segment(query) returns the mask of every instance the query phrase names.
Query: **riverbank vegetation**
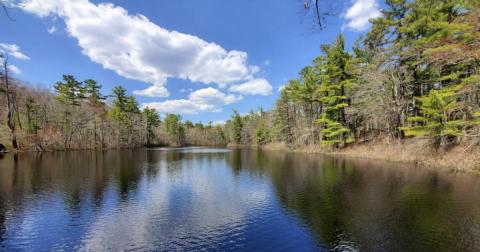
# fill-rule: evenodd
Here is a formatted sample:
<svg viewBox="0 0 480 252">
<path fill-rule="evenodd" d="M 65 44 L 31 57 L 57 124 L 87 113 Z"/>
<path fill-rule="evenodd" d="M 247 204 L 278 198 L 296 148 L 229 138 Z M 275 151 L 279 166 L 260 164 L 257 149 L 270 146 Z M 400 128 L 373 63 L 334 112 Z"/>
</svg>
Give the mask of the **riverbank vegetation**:
<svg viewBox="0 0 480 252">
<path fill-rule="evenodd" d="M 235 113 L 227 126 L 233 130 L 242 124 L 244 131 L 235 134 L 243 137 L 235 143 L 263 145 L 269 142 L 283 142 L 291 148 L 320 152 L 336 152 L 375 157 L 382 156 L 382 150 L 374 147 L 382 146 L 383 150 L 391 150 L 393 145 L 404 154 L 411 157 L 400 160 L 417 162 L 422 159 L 434 159 L 452 154 L 451 160 L 469 159 L 469 166 L 480 165 L 478 156 L 480 111 L 480 21 L 479 17 L 480 3 L 476 1 L 418 1 L 387 1 L 382 17 L 371 20 L 372 27 L 365 37 L 358 39 L 350 50 L 346 48 L 343 36 L 339 35 L 333 43 L 321 46 L 322 53 L 312 63 L 301 70 L 298 78 L 290 81 L 285 85 L 273 110 L 268 113 L 252 113 L 239 119 Z M 255 138 L 251 127 L 256 128 L 259 137 Z"/>
<path fill-rule="evenodd" d="M 14 148 L 43 150 L 52 149 L 127 147 L 146 145 L 205 145 L 270 146 L 274 143 L 287 148 L 299 149 L 314 145 L 324 151 L 338 151 L 379 142 L 397 145 L 420 143 L 422 149 L 435 153 L 461 148 L 464 154 L 479 152 L 480 136 L 480 2 L 472 0 L 416 1 L 386 0 L 382 16 L 371 20 L 372 26 L 366 35 L 358 39 L 351 48 L 347 48 L 344 37 L 340 34 L 331 44 L 321 45 L 321 54 L 301 70 L 298 77 L 285 84 L 275 105 L 270 111 L 259 110 L 244 114 L 234 111 L 231 118 L 223 125 L 204 124 L 181 120 L 179 115 L 166 115 L 162 118 L 153 110 L 147 108 L 141 109 L 133 96 L 129 96 L 124 88 L 117 85 L 107 97 L 100 93 L 101 85 L 93 80 L 77 81 L 74 76 L 66 75 L 55 85 L 55 93 L 29 87 L 9 77 L 6 59 L 2 74 L 2 104 L 8 109 L 0 111 L 2 120 L 2 142 Z"/>
<path fill-rule="evenodd" d="M 200 123 L 182 122 L 180 116 L 171 114 L 165 116 L 163 121 L 155 110 L 148 108 L 140 108 L 134 96 L 127 95 L 126 90 L 121 86 L 114 87 L 110 95 L 106 96 L 100 93 L 101 85 L 94 80 L 78 81 L 74 76 L 64 75 L 63 80 L 54 84 L 55 93 L 46 90 L 31 88 L 12 78 L 3 78 L 4 85 L 2 91 L 5 95 L 0 98 L 3 104 L 9 104 L 6 110 L 0 110 L 0 118 L 7 118 L 9 123 L 2 126 L 1 143 L 13 149 L 42 151 L 51 150 L 134 147 L 160 145 L 180 146 L 185 145 L 224 145 L 226 141 L 224 137 L 222 127 L 210 123 L 206 125 Z M 8 76 L 8 68 L 4 69 L 4 76 Z"/>
</svg>

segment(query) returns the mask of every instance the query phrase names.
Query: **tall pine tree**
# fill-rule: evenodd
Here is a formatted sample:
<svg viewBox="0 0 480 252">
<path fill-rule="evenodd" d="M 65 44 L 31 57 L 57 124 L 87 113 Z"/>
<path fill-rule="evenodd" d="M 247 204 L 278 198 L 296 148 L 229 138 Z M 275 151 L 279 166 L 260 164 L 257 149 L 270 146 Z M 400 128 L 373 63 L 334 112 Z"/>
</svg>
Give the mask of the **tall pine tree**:
<svg viewBox="0 0 480 252">
<path fill-rule="evenodd" d="M 323 144 L 332 144 L 336 146 L 354 141 L 350 131 L 346 125 L 345 108 L 349 106 L 349 100 L 347 94 L 347 90 L 353 87 L 354 81 L 352 77 L 347 70 L 347 65 L 351 56 L 345 50 L 345 44 L 343 35 L 339 35 L 333 45 L 321 46 L 325 55 L 325 59 L 321 76 L 321 84 L 317 91 L 320 96 L 319 100 L 323 105 L 324 111 L 316 122 L 322 126 L 321 134 Z"/>
</svg>

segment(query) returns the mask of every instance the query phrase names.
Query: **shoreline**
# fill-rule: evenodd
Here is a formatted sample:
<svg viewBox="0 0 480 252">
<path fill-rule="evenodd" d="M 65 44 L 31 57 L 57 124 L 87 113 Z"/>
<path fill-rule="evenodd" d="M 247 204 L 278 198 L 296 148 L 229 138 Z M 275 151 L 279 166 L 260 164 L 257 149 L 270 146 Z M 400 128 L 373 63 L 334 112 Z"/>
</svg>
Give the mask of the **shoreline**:
<svg viewBox="0 0 480 252">
<path fill-rule="evenodd" d="M 279 142 L 274 142 L 268 143 L 262 146 L 255 145 L 233 144 L 209 146 L 197 146 L 200 147 L 212 147 L 232 149 L 242 148 L 263 150 L 268 151 L 278 151 L 313 154 L 320 154 L 332 156 L 341 156 L 347 158 L 356 158 L 387 161 L 389 162 L 409 164 L 430 169 L 437 169 L 452 172 L 459 172 L 480 175 L 480 156 L 477 152 L 478 150 L 472 149 L 468 152 L 464 151 L 464 146 L 460 145 L 451 148 L 447 150 L 441 150 L 435 151 L 428 147 L 428 140 L 410 139 L 404 141 L 383 139 L 375 142 L 356 144 L 340 149 L 334 149 L 319 145 L 313 145 L 298 147 L 288 147 L 285 143 Z M 102 151 L 120 149 L 136 149 L 149 148 L 145 146 L 124 146 L 120 147 L 101 148 L 61 149 L 53 149 L 45 150 L 44 153 L 78 151 Z M 13 150 L 2 154 L 23 153 L 43 153 L 33 150 L 24 149 L 16 151 Z M 167 146 L 163 145 L 158 147 L 165 147 L 169 148 L 182 147 L 194 147 L 190 145 L 184 146 Z"/>
<path fill-rule="evenodd" d="M 428 142 L 416 139 L 412 140 L 405 140 L 401 142 L 397 140 L 384 140 L 373 143 L 359 144 L 336 150 L 318 145 L 314 145 L 295 148 L 289 148 L 284 143 L 274 142 L 261 146 L 231 145 L 226 148 L 248 148 L 259 149 L 267 151 L 281 151 L 316 154 L 322 154 L 332 156 L 339 156 L 351 158 L 357 158 L 386 161 L 391 162 L 409 164 L 430 169 L 437 169 L 452 172 L 459 172 L 480 175 L 480 155 L 473 150 L 469 152 L 465 152 L 463 146 L 455 146 L 448 150 L 442 150 L 434 151 L 427 147 Z"/>
</svg>

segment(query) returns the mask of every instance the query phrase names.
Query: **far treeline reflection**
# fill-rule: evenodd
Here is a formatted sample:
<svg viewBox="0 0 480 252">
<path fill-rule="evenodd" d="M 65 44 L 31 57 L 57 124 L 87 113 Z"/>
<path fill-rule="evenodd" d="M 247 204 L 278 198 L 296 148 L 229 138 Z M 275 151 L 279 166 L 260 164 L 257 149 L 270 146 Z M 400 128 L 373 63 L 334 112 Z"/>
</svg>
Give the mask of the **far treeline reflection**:
<svg viewBox="0 0 480 252">
<path fill-rule="evenodd" d="M 54 194 L 62 195 L 64 207 L 71 216 L 78 215 L 88 205 L 98 208 L 105 204 L 124 205 L 141 196 L 143 190 L 140 185 L 146 181 L 153 181 L 162 176 L 172 179 L 197 168 L 200 164 L 217 169 L 219 163 L 229 171 L 228 179 L 237 180 L 241 178 L 252 180 L 260 179 L 270 186 L 281 206 L 286 212 L 293 215 L 311 232 L 320 247 L 337 250 L 348 247 L 369 251 L 473 251 L 480 248 L 480 183 L 473 177 L 449 174 L 438 171 L 424 170 L 383 162 L 337 158 L 295 153 L 240 150 L 213 152 L 198 152 L 193 151 L 132 149 L 128 150 L 57 152 L 37 155 L 20 154 L 15 160 L 12 155 L 5 155 L 0 161 L 0 244 L 6 241 L 5 233 L 9 227 L 7 216 L 13 212 L 20 215 L 27 210 L 32 201 L 45 199 Z"/>
</svg>

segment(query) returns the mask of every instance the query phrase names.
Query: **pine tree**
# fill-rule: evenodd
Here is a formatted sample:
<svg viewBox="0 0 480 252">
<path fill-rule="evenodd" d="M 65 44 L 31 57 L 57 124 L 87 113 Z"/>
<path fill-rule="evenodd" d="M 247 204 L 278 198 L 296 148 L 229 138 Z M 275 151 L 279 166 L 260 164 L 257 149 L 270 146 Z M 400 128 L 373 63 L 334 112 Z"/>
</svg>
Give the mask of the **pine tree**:
<svg viewBox="0 0 480 252">
<path fill-rule="evenodd" d="M 79 106 L 81 100 L 85 98 L 85 90 L 80 82 L 77 81 L 74 76 L 70 75 L 63 75 L 63 82 L 58 82 L 53 86 L 57 94 L 56 98 L 62 103 L 68 106 Z"/>
<path fill-rule="evenodd" d="M 128 96 L 126 100 L 125 109 L 124 111 L 129 113 L 133 113 L 136 114 L 140 113 L 140 111 L 138 103 L 135 97 L 133 96 Z"/>
<path fill-rule="evenodd" d="M 185 136 L 185 133 L 183 125 L 181 123 L 181 116 L 179 115 L 171 114 L 167 114 L 164 121 L 165 126 L 167 134 L 168 134 L 173 138 L 174 142 L 175 145 L 179 146 L 183 145 Z"/>
<path fill-rule="evenodd" d="M 291 111 L 291 107 L 289 103 L 288 91 L 287 90 L 288 87 L 286 87 L 281 91 L 280 96 L 277 100 L 274 111 L 273 110 L 274 118 L 273 124 L 277 133 L 276 136 L 278 136 L 278 140 L 283 141 L 288 145 L 292 145 L 294 138 L 293 130 L 294 132 L 294 121 L 293 112 Z"/>
<path fill-rule="evenodd" d="M 416 63 L 430 69 L 430 77 L 426 82 L 431 91 L 427 96 L 415 98 L 422 104 L 418 107 L 420 111 L 420 116 L 413 116 L 408 119 L 414 125 L 403 128 L 407 135 L 418 136 L 427 136 L 431 137 L 436 148 L 440 147 L 444 143 L 463 134 L 462 129 L 471 124 L 470 119 L 475 117 L 474 112 L 479 108 L 480 90 L 480 82 L 478 54 L 478 45 L 480 41 L 480 33 L 478 29 L 478 11 L 480 7 L 480 1 L 433 1 L 417 0 L 412 11 L 411 25 L 403 32 L 411 37 L 415 36 L 419 38 L 413 44 L 417 51 L 422 53 L 422 62 Z M 419 24 L 428 24 L 428 28 L 422 28 Z"/>
<path fill-rule="evenodd" d="M 151 145 L 151 141 L 154 137 L 153 127 L 158 127 L 160 124 L 160 118 L 156 110 L 147 107 L 143 109 L 142 113 L 146 124 L 147 138 L 147 146 Z"/>
<path fill-rule="evenodd" d="M 97 83 L 97 81 L 90 79 L 84 81 L 84 92 L 91 106 L 96 107 L 100 107 L 104 105 L 103 101 L 107 98 L 106 97 L 101 95 L 100 91 L 102 86 Z"/>
<path fill-rule="evenodd" d="M 336 145 L 353 142 L 354 140 L 350 133 L 350 130 L 346 127 L 345 108 L 349 106 L 349 100 L 346 93 L 347 89 L 353 87 L 353 79 L 347 71 L 347 67 L 350 57 L 344 48 L 344 37 L 340 34 L 335 43 L 332 45 L 322 47 L 325 54 L 325 61 L 321 75 L 321 79 L 322 83 L 317 90 L 320 96 L 319 101 L 324 105 L 324 111 L 316 122 L 322 126 L 321 134 L 322 134 L 322 144 L 332 144 Z"/>
<path fill-rule="evenodd" d="M 243 125 L 242 118 L 238 112 L 239 111 L 234 110 L 233 112 L 231 121 L 232 125 L 233 132 L 233 136 L 235 143 L 240 144 L 242 141 L 242 131 Z"/>
<path fill-rule="evenodd" d="M 64 116 L 64 121 L 62 129 L 64 143 L 63 143 L 65 147 L 70 148 L 71 143 L 75 125 L 72 123 L 71 116 L 73 108 L 80 106 L 81 102 L 85 97 L 85 90 L 81 83 L 76 80 L 74 76 L 70 75 L 63 75 L 63 82 L 58 82 L 53 86 L 57 94 L 56 99 L 60 102 L 65 105 Z"/>
<path fill-rule="evenodd" d="M 261 121 L 257 129 L 256 130 L 256 144 L 260 146 L 261 146 L 269 142 L 270 140 L 270 134 L 269 130 L 265 127 L 265 123 Z"/>
<path fill-rule="evenodd" d="M 110 116 L 114 119 L 120 122 L 125 122 L 128 118 L 126 113 L 128 96 L 126 94 L 126 89 L 121 86 L 115 86 L 113 89 L 112 93 L 113 101 L 113 106 L 110 112 Z"/>
<path fill-rule="evenodd" d="M 464 124 L 464 120 L 459 120 L 451 119 L 451 114 L 454 113 L 457 107 L 456 96 L 455 94 L 458 89 L 457 87 L 453 88 L 445 88 L 438 90 L 431 90 L 427 96 L 417 98 L 420 104 L 421 116 L 413 116 L 408 118 L 407 121 L 418 124 L 411 126 L 403 127 L 402 130 L 404 131 L 406 136 L 428 136 L 433 139 L 435 148 L 439 147 L 446 137 L 453 137 L 461 135 L 461 128 Z"/>
</svg>

